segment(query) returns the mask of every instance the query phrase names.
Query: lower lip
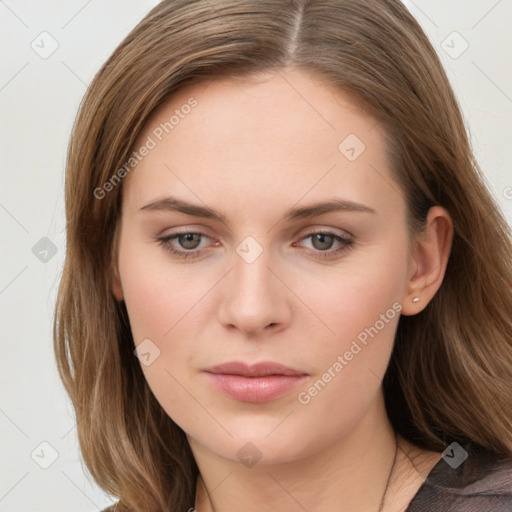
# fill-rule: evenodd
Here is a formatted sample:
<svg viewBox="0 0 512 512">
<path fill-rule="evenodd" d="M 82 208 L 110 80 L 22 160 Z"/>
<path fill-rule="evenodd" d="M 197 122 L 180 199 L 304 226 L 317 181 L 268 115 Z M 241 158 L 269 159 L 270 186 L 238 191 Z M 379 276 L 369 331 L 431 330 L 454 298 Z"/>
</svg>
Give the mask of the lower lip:
<svg viewBox="0 0 512 512">
<path fill-rule="evenodd" d="M 245 402 L 260 403 L 273 400 L 287 393 L 302 383 L 306 377 L 305 375 L 272 375 L 261 377 L 246 377 L 238 375 L 207 373 L 213 385 L 234 399 Z"/>
</svg>

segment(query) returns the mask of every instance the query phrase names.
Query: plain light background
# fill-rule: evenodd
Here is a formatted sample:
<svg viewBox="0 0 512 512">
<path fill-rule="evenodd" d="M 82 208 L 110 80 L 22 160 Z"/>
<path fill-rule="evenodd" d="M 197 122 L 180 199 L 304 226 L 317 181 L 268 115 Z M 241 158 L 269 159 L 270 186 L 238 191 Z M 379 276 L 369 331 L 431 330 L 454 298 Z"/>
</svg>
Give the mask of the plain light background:
<svg viewBox="0 0 512 512">
<path fill-rule="evenodd" d="M 97 511 L 114 501 L 96 486 L 82 465 L 78 448 L 73 410 L 58 377 L 54 360 L 51 334 L 54 304 L 65 250 L 63 188 L 66 145 L 79 103 L 95 73 L 117 45 L 158 1 L 154 0 L 0 0 L 1 58 L 0 76 L 1 146 L 0 224 L 1 228 L 0 307 L 2 356 L 0 360 L 0 512 Z M 424 28 L 442 59 L 463 110 L 475 152 L 493 192 L 510 223 L 512 219 L 512 91 L 511 38 L 512 0 L 403 0 L 406 5 Z"/>
</svg>

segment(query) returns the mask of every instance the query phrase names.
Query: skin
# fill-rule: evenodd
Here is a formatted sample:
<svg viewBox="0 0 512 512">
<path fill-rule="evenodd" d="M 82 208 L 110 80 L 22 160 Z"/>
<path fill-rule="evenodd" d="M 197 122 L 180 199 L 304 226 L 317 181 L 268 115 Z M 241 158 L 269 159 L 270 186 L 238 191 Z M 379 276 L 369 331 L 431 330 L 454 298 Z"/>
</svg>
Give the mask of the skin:
<svg viewBox="0 0 512 512">
<path fill-rule="evenodd" d="M 404 315 L 415 315 L 427 305 L 442 283 L 452 240 L 452 224 L 448 213 L 438 206 L 430 209 L 425 230 L 412 239 L 407 232 L 405 199 L 388 166 L 382 126 L 355 106 L 347 94 L 323 83 L 321 77 L 292 68 L 239 80 L 225 79 L 183 87 L 156 110 L 141 133 L 136 148 L 192 96 L 199 104 L 145 156 L 124 182 L 123 202 L 113 288 L 117 300 L 125 300 L 136 345 L 149 338 L 161 354 L 142 370 L 153 393 L 168 415 L 185 431 L 203 478 L 198 482 L 196 510 L 295 511 L 377 511 L 395 458 L 395 435 L 385 412 L 382 382 L 389 360 L 400 314 L 391 319 L 308 404 L 299 403 L 297 394 L 310 388 L 365 329 L 398 302 Z M 275 400 L 254 404 L 235 400 L 212 387 L 201 369 L 230 360 L 275 361 L 309 374 L 301 386 Z M 399 437 L 400 445 L 386 497 L 385 511 L 403 511 L 441 455 L 418 448 Z M 338 211 L 291 221 L 282 218 L 289 209 L 336 198 L 362 204 L 375 211 Z M 172 211 L 140 209 L 169 195 L 222 213 L 225 222 Z M 166 244 L 182 251 L 203 250 L 197 258 L 173 256 L 156 238 L 184 231 L 206 235 L 194 241 L 176 238 Z M 356 134 L 367 148 L 352 162 L 337 149 L 348 134 Z M 235 250 L 250 235 L 263 250 L 250 264 Z M 261 457 L 251 468 L 241 462 L 237 454 L 249 442 Z M 342 244 L 335 239 L 315 240 L 319 230 L 350 238 L 353 243 L 337 253 Z"/>
</svg>

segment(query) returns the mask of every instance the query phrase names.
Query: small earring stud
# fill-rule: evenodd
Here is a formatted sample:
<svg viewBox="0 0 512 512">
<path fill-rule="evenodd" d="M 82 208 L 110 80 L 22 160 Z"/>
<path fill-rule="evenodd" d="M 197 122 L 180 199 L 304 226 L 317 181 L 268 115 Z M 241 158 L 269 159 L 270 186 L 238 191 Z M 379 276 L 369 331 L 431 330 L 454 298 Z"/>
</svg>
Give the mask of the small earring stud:
<svg viewBox="0 0 512 512">
<path fill-rule="evenodd" d="M 421 300 L 417 297 L 414 297 L 412 300 L 413 303 L 416 303 L 420 301 Z"/>
</svg>

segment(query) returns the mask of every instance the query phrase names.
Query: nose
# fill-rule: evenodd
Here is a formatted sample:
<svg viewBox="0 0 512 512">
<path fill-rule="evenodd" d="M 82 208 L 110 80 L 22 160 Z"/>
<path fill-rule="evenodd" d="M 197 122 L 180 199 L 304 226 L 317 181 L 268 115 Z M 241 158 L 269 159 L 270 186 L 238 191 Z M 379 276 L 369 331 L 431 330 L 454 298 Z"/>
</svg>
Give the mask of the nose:
<svg viewBox="0 0 512 512">
<path fill-rule="evenodd" d="M 271 329 L 275 332 L 284 328 L 289 324 L 291 316 L 291 310 L 289 302 L 290 295 L 282 281 L 275 275 L 280 273 L 267 256 L 266 250 L 254 261 L 249 263 L 234 253 L 234 267 L 223 280 L 221 305 L 218 311 L 218 318 L 221 324 L 232 330 L 236 329 L 248 336 L 254 336 L 266 329 Z"/>
</svg>

